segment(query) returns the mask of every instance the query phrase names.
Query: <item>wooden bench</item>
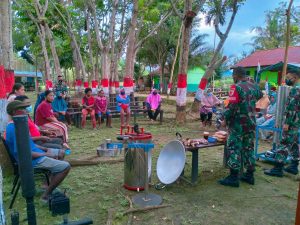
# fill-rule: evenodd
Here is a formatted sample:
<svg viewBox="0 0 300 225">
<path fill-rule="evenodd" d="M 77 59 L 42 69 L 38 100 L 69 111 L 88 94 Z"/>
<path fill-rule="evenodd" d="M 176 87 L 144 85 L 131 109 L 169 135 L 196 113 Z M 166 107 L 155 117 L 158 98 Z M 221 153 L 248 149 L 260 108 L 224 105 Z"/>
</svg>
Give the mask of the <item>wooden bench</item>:
<svg viewBox="0 0 300 225">
<path fill-rule="evenodd" d="M 81 99 L 77 98 L 70 98 L 68 101 L 68 112 L 72 119 L 73 123 L 76 127 L 81 128 L 81 121 L 82 111 Z M 138 115 L 139 116 L 147 117 L 147 113 L 146 103 L 140 100 L 139 97 L 130 96 L 130 105 L 131 115 L 132 115 L 134 119 L 134 123 L 136 123 Z M 116 95 L 111 95 L 109 99 L 108 107 L 106 108 L 111 111 L 110 112 L 113 118 L 119 118 L 121 113 L 117 110 L 117 106 Z M 163 118 L 163 110 L 160 110 L 159 119 L 160 117 L 160 124 L 162 124 Z"/>
</svg>

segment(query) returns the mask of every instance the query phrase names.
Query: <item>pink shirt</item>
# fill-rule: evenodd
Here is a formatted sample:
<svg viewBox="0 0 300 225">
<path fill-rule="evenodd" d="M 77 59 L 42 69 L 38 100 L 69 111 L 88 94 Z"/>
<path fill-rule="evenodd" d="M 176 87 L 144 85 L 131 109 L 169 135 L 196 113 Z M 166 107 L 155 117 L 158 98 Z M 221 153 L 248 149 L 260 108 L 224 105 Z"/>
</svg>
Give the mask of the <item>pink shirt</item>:
<svg viewBox="0 0 300 225">
<path fill-rule="evenodd" d="M 151 93 L 152 94 L 148 95 L 146 102 L 150 104 L 151 108 L 152 109 L 156 110 L 158 107 L 161 101 L 161 96 L 158 94 L 154 95 Z"/>
<path fill-rule="evenodd" d="M 95 112 L 97 113 L 102 112 L 102 113 L 106 112 L 107 106 L 107 100 L 105 96 L 102 97 L 98 96 L 95 99 L 95 105 L 94 103 Z"/>
<path fill-rule="evenodd" d="M 212 93 L 210 96 L 206 95 L 203 95 L 201 99 L 201 105 L 203 106 L 207 106 L 205 107 L 211 108 L 216 105 L 221 103 L 219 99 L 215 96 Z"/>
</svg>

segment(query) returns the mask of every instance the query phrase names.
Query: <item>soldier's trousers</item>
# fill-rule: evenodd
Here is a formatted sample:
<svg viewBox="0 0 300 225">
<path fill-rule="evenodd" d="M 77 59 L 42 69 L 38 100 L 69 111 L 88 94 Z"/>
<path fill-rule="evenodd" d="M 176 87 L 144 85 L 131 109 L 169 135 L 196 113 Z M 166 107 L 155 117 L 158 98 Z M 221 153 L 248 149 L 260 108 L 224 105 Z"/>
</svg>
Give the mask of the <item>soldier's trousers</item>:
<svg viewBox="0 0 300 225">
<path fill-rule="evenodd" d="M 227 153 L 228 157 L 227 164 L 230 169 L 236 170 L 240 170 L 243 162 L 246 169 L 250 171 L 254 171 L 255 169 L 255 165 L 254 144 L 255 133 L 254 131 L 250 133 L 245 133 L 229 132 L 229 136 L 227 142 L 226 149 L 227 147 Z"/>
<path fill-rule="evenodd" d="M 293 160 L 298 161 L 299 159 L 299 144 L 298 146 L 299 138 L 299 133 L 298 129 L 291 129 L 286 132 L 283 132 L 282 140 L 281 141 L 276 150 L 275 157 L 275 158 L 277 161 L 278 162 L 284 162 L 287 158 L 289 154 Z"/>
</svg>

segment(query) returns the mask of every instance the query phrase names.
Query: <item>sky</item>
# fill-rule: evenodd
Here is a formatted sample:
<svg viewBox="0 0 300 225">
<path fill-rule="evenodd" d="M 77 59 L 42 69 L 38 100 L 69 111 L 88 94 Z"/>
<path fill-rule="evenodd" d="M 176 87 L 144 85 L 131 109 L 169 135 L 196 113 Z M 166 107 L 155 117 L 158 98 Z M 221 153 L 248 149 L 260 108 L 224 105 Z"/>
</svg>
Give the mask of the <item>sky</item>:
<svg viewBox="0 0 300 225">
<path fill-rule="evenodd" d="M 265 19 L 265 12 L 273 9 L 279 6 L 279 2 L 290 2 L 287 0 L 246 0 L 239 10 L 236 17 L 230 32 L 224 46 L 224 54 L 231 57 L 241 56 L 242 51 L 249 52 L 253 48 L 245 43 L 251 43 L 251 38 L 255 35 L 255 31 L 251 31 L 253 27 L 260 26 L 264 27 Z M 209 45 L 212 46 L 214 45 L 214 28 L 205 24 L 203 19 L 198 30 L 202 33 L 206 33 L 210 35 L 206 40 Z M 294 0 L 293 6 L 300 7 L 300 0 Z M 218 43 L 218 38 L 216 44 Z"/>
</svg>

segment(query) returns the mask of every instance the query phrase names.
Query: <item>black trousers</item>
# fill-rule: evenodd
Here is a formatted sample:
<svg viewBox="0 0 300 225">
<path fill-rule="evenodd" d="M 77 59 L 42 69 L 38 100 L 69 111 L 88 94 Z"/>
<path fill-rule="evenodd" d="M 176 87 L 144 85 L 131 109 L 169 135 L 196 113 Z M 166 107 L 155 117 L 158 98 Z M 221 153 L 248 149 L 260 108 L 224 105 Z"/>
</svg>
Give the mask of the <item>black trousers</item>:
<svg viewBox="0 0 300 225">
<path fill-rule="evenodd" d="M 155 120 L 156 120 L 157 117 L 160 112 L 160 109 L 159 108 L 154 111 L 156 112 L 154 112 L 150 109 L 148 109 L 148 115 L 150 119 Z"/>
<path fill-rule="evenodd" d="M 211 121 L 212 116 L 212 112 L 208 112 L 210 113 L 205 114 L 207 113 L 200 113 L 200 117 L 202 122 L 207 121 Z"/>
</svg>

